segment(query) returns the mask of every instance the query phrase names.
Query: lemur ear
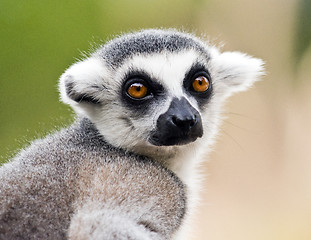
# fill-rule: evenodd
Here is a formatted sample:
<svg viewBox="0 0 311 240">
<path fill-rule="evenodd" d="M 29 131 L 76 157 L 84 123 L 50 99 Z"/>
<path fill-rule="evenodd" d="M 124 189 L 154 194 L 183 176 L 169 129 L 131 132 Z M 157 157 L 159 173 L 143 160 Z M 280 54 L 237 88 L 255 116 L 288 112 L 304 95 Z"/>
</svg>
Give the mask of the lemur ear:
<svg viewBox="0 0 311 240">
<path fill-rule="evenodd" d="M 216 50 L 213 59 L 213 64 L 214 80 L 221 89 L 220 91 L 225 95 L 229 96 L 236 92 L 244 91 L 251 87 L 255 81 L 258 81 L 260 76 L 264 74 L 263 60 L 254 58 L 242 53 L 238 52 L 228 52 L 220 53 Z"/>
<path fill-rule="evenodd" d="M 100 104 L 100 95 L 104 87 L 103 85 L 103 81 L 105 73 L 106 72 L 104 67 L 100 60 L 95 58 L 90 58 L 83 61 L 76 63 L 66 70 L 60 78 L 59 87 L 61 98 L 63 102 L 72 106 L 76 110 L 79 105 Z"/>
</svg>

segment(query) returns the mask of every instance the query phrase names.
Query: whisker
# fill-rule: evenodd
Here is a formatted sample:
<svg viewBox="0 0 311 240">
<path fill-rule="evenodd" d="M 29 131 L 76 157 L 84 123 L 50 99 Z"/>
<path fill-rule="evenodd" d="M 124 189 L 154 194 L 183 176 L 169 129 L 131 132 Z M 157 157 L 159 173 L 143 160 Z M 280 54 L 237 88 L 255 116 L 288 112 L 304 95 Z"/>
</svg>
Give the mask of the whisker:
<svg viewBox="0 0 311 240">
<path fill-rule="evenodd" d="M 239 150 L 245 151 L 245 149 L 241 146 L 242 145 L 238 143 L 238 141 L 233 138 L 230 134 L 223 130 L 221 131 L 232 140 L 233 140 L 233 142 L 241 149 Z"/>
<path fill-rule="evenodd" d="M 257 119 L 243 114 L 232 112 L 225 112 L 227 111 L 223 112 L 223 114 L 228 115 L 232 115 L 245 118 L 250 120 L 257 121 Z"/>
<path fill-rule="evenodd" d="M 233 123 L 225 119 L 222 121 L 225 122 L 225 123 L 237 128 L 244 131 L 249 132 L 255 133 L 255 131 L 250 130 L 252 129 L 244 128 Z"/>
</svg>

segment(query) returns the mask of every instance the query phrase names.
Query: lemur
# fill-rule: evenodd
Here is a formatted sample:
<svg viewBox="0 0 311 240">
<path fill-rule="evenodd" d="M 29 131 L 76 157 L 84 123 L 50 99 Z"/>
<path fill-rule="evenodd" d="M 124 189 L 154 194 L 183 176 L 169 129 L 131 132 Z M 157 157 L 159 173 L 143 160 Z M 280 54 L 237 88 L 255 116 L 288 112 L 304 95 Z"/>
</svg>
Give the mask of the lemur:
<svg viewBox="0 0 311 240">
<path fill-rule="evenodd" d="M 214 140 L 221 122 L 221 110 L 224 102 L 231 94 L 248 89 L 263 73 L 263 61 L 238 52 L 223 52 L 199 38 L 187 33 L 175 30 L 149 29 L 123 35 L 109 41 L 85 59 L 74 64 L 62 74 L 59 83 L 61 100 L 72 107 L 76 113 L 75 123 L 68 127 L 35 141 L 0 169 L 0 239 L 139 239 L 189 239 L 188 223 L 197 203 L 200 181 L 198 170 Z"/>
</svg>

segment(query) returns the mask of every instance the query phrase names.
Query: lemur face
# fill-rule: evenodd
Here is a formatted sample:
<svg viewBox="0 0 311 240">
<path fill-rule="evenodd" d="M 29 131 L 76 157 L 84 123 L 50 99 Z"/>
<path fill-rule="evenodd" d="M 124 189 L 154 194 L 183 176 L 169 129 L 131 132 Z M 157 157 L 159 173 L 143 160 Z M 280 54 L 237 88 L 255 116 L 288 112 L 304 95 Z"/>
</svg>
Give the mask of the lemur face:
<svg viewBox="0 0 311 240">
<path fill-rule="evenodd" d="M 212 82 L 204 58 L 200 59 L 200 54 L 190 51 L 185 52 L 152 54 L 147 56 L 136 56 L 125 62 L 127 71 L 122 73 L 123 77 L 122 81 L 121 96 L 121 103 L 131 114 L 131 118 L 127 117 L 127 122 L 132 122 L 131 125 L 134 129 L 144 127 L 140 130 L 145 132 L 145 140 L 154 145 L 159 146 L 183 145 L 194 141 L 203 135 L 203 130 L 200 106 L 205 102 L 207 102 L 212 92 Z M 134 124 L 139 121 L 137 126 Z"/>
<path fill-rule="evenodd" d="M 253 83 L 262 70 L 261 61 L 239 53 L 219 53 L 217 49 L 209 46 L 190 35 L 173 31 L 153 30 L 147 30 L 118 38 L 108 43 L 87 59 L 75 64 L 64 73 L 60 81 L 61 96 L 64 102 L 68 103 L 79 113 L 91 119 L 107 142 L 114 146 L 132 150 L 144 148 L 166 148 L 191 144 L 203 136 L 212 138 L 217 128 L 220 110 L 223 100 L 236 91 L 244 90 Z"/>
</svg>

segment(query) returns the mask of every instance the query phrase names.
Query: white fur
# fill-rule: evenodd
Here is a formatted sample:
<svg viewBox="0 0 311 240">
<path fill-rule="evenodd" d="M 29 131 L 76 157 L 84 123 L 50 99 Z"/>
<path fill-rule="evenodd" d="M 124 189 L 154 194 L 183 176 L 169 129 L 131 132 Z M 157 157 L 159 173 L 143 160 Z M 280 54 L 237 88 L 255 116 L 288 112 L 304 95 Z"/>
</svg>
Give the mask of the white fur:
<svg viewBox="0 0 311 240">
<path fill-rule="evenodd" d="M 149 74 L 153 78 L 163 85 L 169 90 L 169 94 L 173 97 L 177 97 L 178 98 L 184 95 L 182 87 L 182 82 L 185 76 L 185 72 L 190 69 L 190 68 L 194 62 L 201 62 L 198 54 L 193 50 L 176 53 L 161 53 L 149 55 L 137 55 L 132 58 L 127 60 L 122 68 L 122 71 L 125 72 L 129 69 L 138 70 L 143 70 Z"/>
<path fill-rule="evenodd" d="M 100 59 L 93 57 L 74 65 L 65 72 L 61 79 L 60 87 L 62 100 L 72 106 L 77 112 L 85 115 L 91 119 L 108 142 L 115 146 L 148 156 L 164 164 L 175 173 L 188 186 L 188 217 L 192 215 L 197 202 L 200 185 L 200 175 L 198 170 L 202 161 L 202 154 L 207 153 L 216 136 L 221 119 L 220 113 L 222 105 L 225 99 L 234 93 L 245 90 L 253 84 L 263 72 L 262 61 L 238 52 L 228 52 L 220 53 L 216 48 L 205 46 L 211 58 L 207 62 L 201 54 L 193 50 L 187 50 L 175 53 L 167 52 L 148 55 L 135 55 L 131 58 L 126 60 L 120 68 L 114 69 L 108 69 Z M 209 69 L 213 84 L 214 93 L 209 102 L 200 113 L 204 127 L 204 136 L 193 143 L 183 146 L 161 147 L 151 145 L 148 141 L 149 132 L 155 127 L 158 117 L 168 109 L 172 98 L 185 97 L 195 109 L 199 110 L 196 100 L 186 95 L 183 88 L 183 80 L 186 73 L 195 62 L 203 64 Z M 165 87 L 168 93 L 167 101 L 160 104 L 148 115 L 138 119 L 131 119 L 134 129 L 129 127 L 120 119 L 127 118 L 132 113 L 119 102 L 119 96 L 123 78 L 131 70 L 143 70 Z M 104 104 L 98 107 L 84 103 L 77 103 L 67 97 L 63 82 L 70 74 L 76 82 L 76 91 L 84 91 L 91 85 L 105 85 L 107 89 L 100 92 L 94 92 L 98 98 L 103 100 Z M 186 219 L 183 227 L 176 234 L 175 239 L 189 239 L 185 233 L 188 220 Z"/>
<path fill-rule="evenodd" d="M 211 74 L 213 79 L 215 83 L 215 91 L 221 92 L 222 98 L 225 99 L 233 94 L 237 92 L 244 91 L 251 87 L 255 81 L 259 80 L 259 77 L 264 74 L 263 61 L 259 59 L 251 57 L 243 53 L 237 52 L 228 52 L 220 53 L 217 49 L 213 48 L 211 52 L 212 56 L 211 68 Z"/>
<path fill-rule="evenodd" d="M 68 69 L 65 72 L 61 77 L 59 83 L 60 95 L 61 99 L 64 103 L 68 104 L 79 114 L 88 116 L 88 110 L 93 110 L 86 105 L 82 104 L 76 102 L 69 97 L 66 92 L 65 85 L 65 80 L 69 77 L 74 79 L 74 90 L 78 92 L 84 92 L 88 90 L 92 89 L 92 85 L 102 86 L 101 85 L 104 79 L 108 78 L 107 73 L 108 73 L 104 65 L 104 63 L 97 58 L 89 58 L 81 62 L 78 62 L 74 64 Z M 97 95 L 95 94 L 99 94 L 94 89 L 91 93 Z"/>
</svg>

